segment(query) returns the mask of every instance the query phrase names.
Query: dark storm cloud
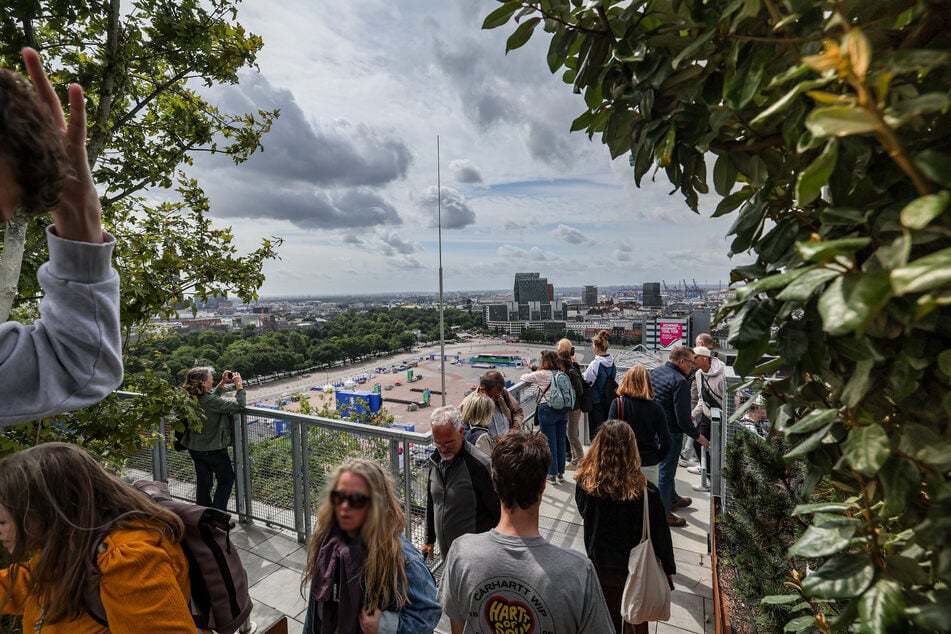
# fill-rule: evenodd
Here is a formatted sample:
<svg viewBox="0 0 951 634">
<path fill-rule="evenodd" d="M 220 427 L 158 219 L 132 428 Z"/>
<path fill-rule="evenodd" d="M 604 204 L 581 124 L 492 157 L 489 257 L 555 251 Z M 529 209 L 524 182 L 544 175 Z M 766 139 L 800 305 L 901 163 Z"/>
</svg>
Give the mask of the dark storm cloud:
<svg viewBox="0 0 951 634">
<path fill-rule="evenodd" d="M 449 166 L 451 172 L 456 182 L 467 184 L 482 183 L 483 179 L 481 172 L 469 159 L 461 159 L 452 161 Z"/>
<path fill-rule="evenodd" d="M 259 109 L 280 109 L 280 116 L 263 139 L 264 151 L 254 155 L 241 167 L 267 177 L 321 185 L 378 187 L 405 177 L 413 156 L 404 141 L 391 133 L 378 130 L 363 124 L 340 121 L 317 123 L 308 122 L 290 90 L 272 87 L 265 77 L 256 73 L 242 74 L 240 85 L 224 89 L 224 108 L 236 112 L 255 112 Z"/>
<path fill-rule="evenodd" d="M 476 216 L 474 211 L 468 204 L 464 196 L 455 189 L 443 187 L 441 205 L 441 225 L 443 229 L 461 229 L 475 223 Z M 437 203 L 437 188 L 429 187 L 420 202 L 420 208 L 428 219 L 430 227 L 436 227 L 438 223 L 439 207 Z"/>
</svg>

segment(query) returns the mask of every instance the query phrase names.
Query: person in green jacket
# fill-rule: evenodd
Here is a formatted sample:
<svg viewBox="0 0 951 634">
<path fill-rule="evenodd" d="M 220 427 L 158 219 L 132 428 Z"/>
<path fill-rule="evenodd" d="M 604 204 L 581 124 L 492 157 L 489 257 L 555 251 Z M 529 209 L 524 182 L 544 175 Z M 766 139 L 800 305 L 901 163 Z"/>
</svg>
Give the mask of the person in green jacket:
<svg viewBox="0 0 951 634">
<path fill-rule="evenodd" d="M 194 461 L 196 473 L 196 503 L 203 506 L 209 506 L 226 511 L 235 479 L 234 468 L 227 449 L 232 443 L 233 415 L 246 407 L 246 395 L 240 374 L 226 370 L 218 384 L 212 390 L 214 369 L 210 367 L 197 367 L 189 370 L 183 387 L 187 393 L 195 397 L 205 417 L 200 431 L 189 429 L 181 440 Z M 232 383 L 236 389 L 234 399 L 221 396 L 227 383 Z M 213 480 L 218 481 L 213 498 L 211 492 Z"/>
</svg>

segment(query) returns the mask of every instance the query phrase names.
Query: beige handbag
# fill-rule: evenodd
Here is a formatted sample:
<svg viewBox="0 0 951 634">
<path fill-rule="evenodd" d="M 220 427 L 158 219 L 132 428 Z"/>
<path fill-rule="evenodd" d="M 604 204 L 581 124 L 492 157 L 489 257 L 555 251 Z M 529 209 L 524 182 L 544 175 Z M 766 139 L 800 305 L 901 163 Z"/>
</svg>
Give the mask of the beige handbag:
<svg viewBox="0 0 951 634">
<path fill-rule="evenodd" d="M 670 614 L 671 591 L 668 580 L 660 561 L 656 557 L 650 538 L 648 494 L 646 486 L 643 495 L 643 516 L 642 537 L 640 543 L 633 547 L 629 555 L 628 574 L 623 591 L 621 602 L 621 616 L 625 622 L 635 624 L 648 621 L 669 620 Z"/>
</svg>

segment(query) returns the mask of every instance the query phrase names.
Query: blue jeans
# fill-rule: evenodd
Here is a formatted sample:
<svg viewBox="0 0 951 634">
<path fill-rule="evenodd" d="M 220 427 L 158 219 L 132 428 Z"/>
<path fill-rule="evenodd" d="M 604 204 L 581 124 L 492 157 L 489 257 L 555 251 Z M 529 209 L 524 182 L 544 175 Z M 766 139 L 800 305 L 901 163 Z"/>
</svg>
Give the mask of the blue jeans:
<svg viewBox="0 0 951 634">
<path fill-rule="evenodd" d="M 227 449 L 208 451 L 198 451 L 189 449 L 189 453 L 194 461 L 196 474 L 196 503 L 201 506 L 211 507 L 227 511 L 228 503 L 235 480 L 235 472 Z M 217 485 L 213 499 L 211 493 L 213 480 L 217 480 Z"/>
<path fill-rule="evenodd" d="M 541 430 L 547 438 L 552 455 L 552 460 L 549 470 L 549 475 L 564 474 L 566 463 L 566 448 L 567 434 L 568 412 L 554 412 L 545 402 L 538 405 L 537 415 Z"/>
<path fill-rule="evenodd" d="M 672 444 L 667 454 L 659 464 L 658 486 L 662 503 L 666 514 L 670 514 L 670 507 L 674 497 L 674 487 L 680 454 L 676 449 L 682 446 L 683 438 L 683 433 L 677 433 L 671 432 L 671 438 Z"/>
</svg>

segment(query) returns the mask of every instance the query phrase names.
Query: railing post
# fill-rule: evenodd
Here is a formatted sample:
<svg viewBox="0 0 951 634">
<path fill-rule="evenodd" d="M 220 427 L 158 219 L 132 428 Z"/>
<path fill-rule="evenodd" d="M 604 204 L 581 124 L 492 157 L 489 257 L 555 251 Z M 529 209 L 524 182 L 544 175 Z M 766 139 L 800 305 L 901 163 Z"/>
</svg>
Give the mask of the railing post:
<svg viewBox="0 0 951 634">
<path fill-rule="evenodd" d="M 301 476 L 302 468 L 301 423 L 296 420 L 290 421 L 291 428 L 291 447 L 294 514 L 295 529 L 297 533 L 297 539 L 299 543 L 304 543 L 307 537 L 304 525 L 304 503 L 303 484 Z"/>
<path fill-rule="evenodd" d="M 168 482 L 167 459 L 167 441 L 165 433 L 166 425 L 165 419 L 160 417 L 157 423 L 155 430 L 156 438 L 159 440 L 153 444 L 151 452 L 152 464 L 152 480 L 163 482 Z"/>
<path fill-rule="evenodd" d="M 405 522 L 405 531 L 406 537 L 412 541 L 412 524 L 411 520 L 412 506 L 411 491 L 412 493 L 411 470 L 412 457 L 410 454 L 410 444 L 407 438 L 402 440 L 403 455 L 404 512 Z"/>
<path fill-rule="evenodd" d="M 711 433 L 709 454 L 711 462 L 710 468 L 711 472 L 711 497 L 722 497 L 721 467 L 723 454 L 722 449 L 725 443 L 723 441 L 723 431 L 725 426 L 722 423 L 722 410 L 719 408 L 711 408 Z"/>
<path fill-rule="evenodd" d="M 304 528 L 305 538 L 310 535 L 312 531 L 311 520 L 311 497 L 310 476 L 309 459 L 310 455 L 309 444 L 309 433 L 311 428 L 310 424 L 300 423 L 301 433 L 301 480 L 303 491 L 303 504 Z"/>
<path fill-rule="evenodd" d="M 249 446 L 245 414 L 240 413 L 233 417 L 234 424 L 233 435 L 233 447 L 236 476 L 235 488 L 236 508 L 239 520 L 243 523 L 251 523 L 253 515 L 251 505 L 249 455 Z"/>
</svg>

